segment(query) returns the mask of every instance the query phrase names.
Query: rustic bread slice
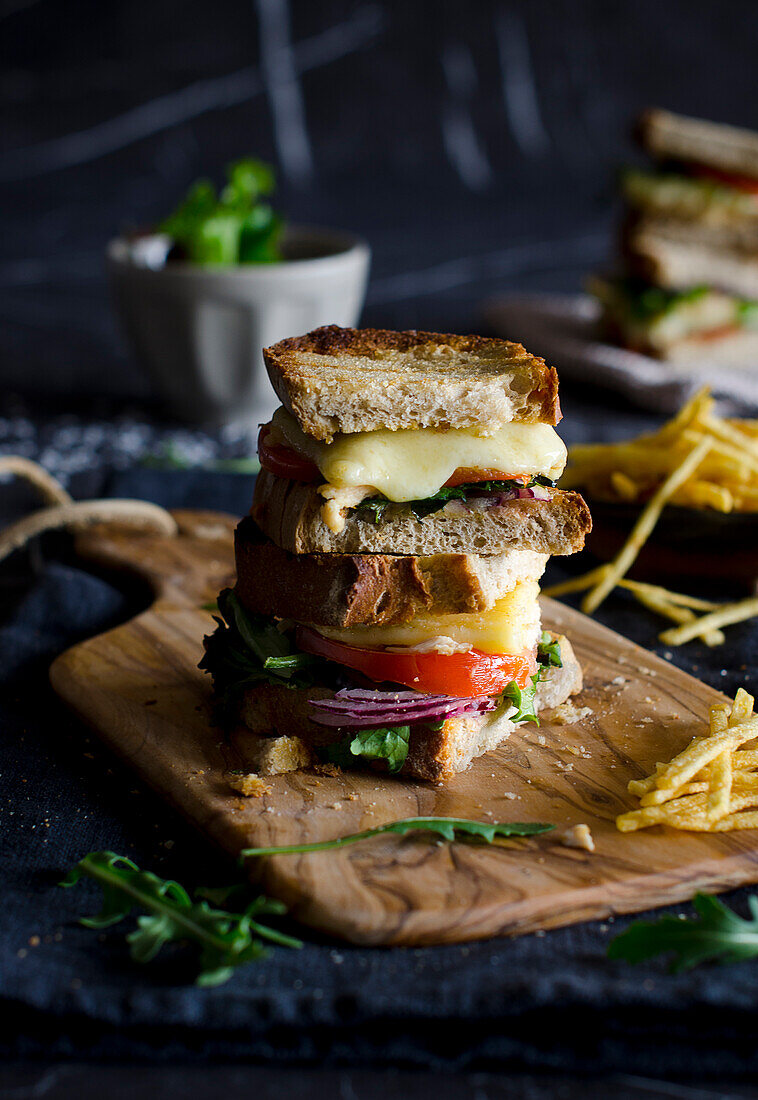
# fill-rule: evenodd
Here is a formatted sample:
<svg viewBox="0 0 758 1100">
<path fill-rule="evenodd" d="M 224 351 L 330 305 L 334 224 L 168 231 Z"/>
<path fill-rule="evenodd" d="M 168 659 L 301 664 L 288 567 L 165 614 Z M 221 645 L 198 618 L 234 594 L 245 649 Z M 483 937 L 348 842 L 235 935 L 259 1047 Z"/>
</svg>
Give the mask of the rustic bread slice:
<svg viewBox="0 0 758 1100">
<path fill-rule="evenodd" d="M 237 575 L 236 592 L 241 602 L 253 613 L 340 628 L 361 624 L 378 625 L 411 621 L 421 610 L 434 614 L 455 614 L 488 610 L 523 579 L 540 579 L 548 557 L 529 550 L 514 550 L 501 555 L 442 554 L 425 557 L 370 554 L 289 554 L 264 536 L 251 516 L 244 518 L 235 531 L 235 550 Z"/>
<path fill-rule="evenodd" d="M 300 337 L 288 339 L 262 351 L 270 379 L 283 405 L 295 416 L 304 432 L 317 439 L 331 441 L 335 432 L 351 433 L 381 429 L 464 428 L 480 426 L 494 430 L 511 421 L 556 424 L 560 419 L 557 373 L 541 359 L 531 355 L 519 344 L 500 339 L 419 332 L 395 332 L 373 329 L 357 330 L 328 325 Z"/>
<path fill-rule="evenodd" d="M 240 710 L 240 720 L 245 728 L 238 727 L 234 735 L 234 749 L 243 757 L 245 766 L 262 775 L 278 774 L 305 766 L 304 762 L 317 763 L 317 749 L 339 740 L 343 734 L 310 721 L 308 699 L 332 695 L 325 689 L 302 690 L 259 684 L 245 693 Z M 444 782 L 467 768 L 475 758 L 494 749 L 517 728 L 504 713 L 446 720 L 438 731 L 416 726 L 411 731 L 409 752 L 401 773 L 434 782 Z M 563 668 L 551 668 L 537 688 L 536 709 L 541 711 L 558 706 L 583 688 L 581 668 L 568 639 L 560 635 Z"/>
<path fill-rule="evenodd" d="M 638 221 L 628 228 L 624 237 L 624 246 L 634 271 L 656 285 L 674 289 L 683 289 L 704 285 L 713 286 L 738 296 L 750 299 L 758 299 L 758 250 L 736 248 L 734 237 L 683 222 L 651 218 Z"/>
<path fill-rule="evenodd" d="M 445 508 L 419 519 L 406 504 L 389 504 L 377 523 L 370 512 L 356 509 L 347 513 L 344 528 L 336 534 L 323 522 L 321 511 L 324 501 L 316 486 L 278 478 L 264 470 L 257 477 L 251 514 L 265 535 L 283 549 L 295 554 L 313 554 L 317 553 L 418 555 L 459 554 L 499 555 L 511 550 L 531 550 L 540 554 L 565 555 L 583 549 L 585 535 L 591 530 L 591 515 L 581 496 L 574 492 L 551 490 L 551 500 L 516 500 L 480 511 L 469 510 L 459 501 L 450 501 Z"/>
<path fill-rule="evenodd" d="M 643 148 L 656 158 L 676 160 L 706 165 L 723 171 L 758 178 L 758 133 L 747 129 L 679 115 L 660 109 L 647 109 L 637 121 L 637 133 Z"/>
</svg>

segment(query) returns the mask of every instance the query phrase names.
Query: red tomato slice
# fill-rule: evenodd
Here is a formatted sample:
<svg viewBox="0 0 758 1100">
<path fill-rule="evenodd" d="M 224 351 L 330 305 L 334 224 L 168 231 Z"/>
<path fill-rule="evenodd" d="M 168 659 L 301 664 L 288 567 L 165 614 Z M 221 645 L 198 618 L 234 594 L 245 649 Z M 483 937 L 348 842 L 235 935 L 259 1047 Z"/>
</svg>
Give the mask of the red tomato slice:
<svg viewBox="0 0 758 1100">
<path fill-rule="evenodd" d="M 297 632 L 297 643 L 302 650 L 357 670 L 374 681 L 398 683 L 423 693 L 442 694 L 458 697 L 475 697 L 498 694 L 513 680 L 523 689 L 537 669 L 534 653 L 518 655 L 502 654 L 486 654 L 477 650 L 449 655 L 434 653 L 414 653 L 402 654 L 381 650 L 372 650 L 349 646 L 326 638 L 310 628 L 300 626 Z"/>
<path fill-rule="evenodd" d="M 514 475 L 491 468 L 480 469 L 470 468 L 458 468 L 444 484 L 445 487 L 456 487 L 463 484 L 487 481 L 512 480 L 525 484 L 530 480 L 532 475 Z"/>
<path fill-rule="evenodd" d="M 283 444 L 273 444 L 269 442 L 270 426 L 265 424 L 260 431 L 258 441 L 258 455 L 262 467 L 276 476 L 296 481 L 307 482 L 317 480 L 320 474 L 317 466 L 309 460 L 297 454 L 297 452 Z"/>
<path fill-rule="evenodd" d="M 697 176 L 710 179 L 745 192 L 758 195 L 758 180 L 753 178 L 697 164 L 692 167 L 692 172 Z"/>
</svg>

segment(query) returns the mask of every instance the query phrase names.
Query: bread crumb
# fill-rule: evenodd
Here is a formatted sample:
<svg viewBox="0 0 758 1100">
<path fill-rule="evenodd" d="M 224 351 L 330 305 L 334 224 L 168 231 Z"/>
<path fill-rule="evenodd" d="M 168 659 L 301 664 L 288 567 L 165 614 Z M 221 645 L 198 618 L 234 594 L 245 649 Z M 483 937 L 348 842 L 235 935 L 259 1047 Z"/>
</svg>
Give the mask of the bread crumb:
<svg viewBox="0 0 758 1100">
<path fill-rule="evenodd" d="M 590 707 L 577 707 L 571 699 L 554 708 L 550 716 L 550 721 L 559 725 L 564 725 L 573 724 L 591 716 L 594 713 Z"/>
<path fill-rule="evenodd" d="M 514 792 L 504 792 L 502 797 L 510 800 L 514 800 L 519 796 Z"/>
<path fill-rule="evenodd" d="M 270 793 L 273 788 L 264 781 L 257 773 L 227 772 L 224 777 L 231 789 L 247 797 L 258 798 Z"/>
<path fill-rule="evenodd" d="M 288 736 L 268 737 L 252 735 L 245 748 L 245 761 L 252 765 L 257 774 L 267 776 L 282 774 L 298 770 L 311 764 L 313 757 L 310 749 L 301 738 Z"/>
<path fill-rule="evenodd" d="M 596 849 L 588 824 L 581 823 L 572 826 L 568 828 L 561 833 L 556 835 L 556 839 L 564 846 L 586 850 L 592 852 Z"/>
<path fill-rule="evenodd" d="M 342 773 L 341 769 L 336 764 L 330 763 L 318 763 L 313 766 L 313 769 L 317 774 L 335 778 L 341 777 Z"/>
</svg>

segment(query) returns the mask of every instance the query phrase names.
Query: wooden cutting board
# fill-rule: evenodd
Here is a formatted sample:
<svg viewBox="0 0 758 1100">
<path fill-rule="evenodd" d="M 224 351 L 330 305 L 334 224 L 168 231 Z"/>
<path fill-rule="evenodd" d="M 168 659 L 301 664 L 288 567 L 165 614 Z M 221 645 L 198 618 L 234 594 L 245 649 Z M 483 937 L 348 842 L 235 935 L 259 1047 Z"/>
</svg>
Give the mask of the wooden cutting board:
<svg viewBox="0 0 758 1100">
<path fill-rule="evenodd" d="M 101 566 L 139 573 L 157 596 L 149 611 L 107 633 L 78 645 L 57 659 L 51 670 L 52 685 L 66 703 L 150 784 L 207 835 L 235 857 L 243 847 L 323 840 L 414 815 L 553 822 L 560 829 L 579 823 L 589 824 L 597 849 L 593 852 L 562 846 L 555 834 L 489 846 L 442 842 L 424 835 L 378 837 L 337 851 L 256 861 L 249 871 L 269 892 L 283 899 L 299 921 L 360 944 L 434 944 L 531 931 L 685 900 L 699 889 L 720 890 L 758 880 L 758 833 L 686 834 L 659 827 L 623 836 L 615 830 L 614 816 L 634 805 L 625 785 L 683 747 L 702 726 L 709 706 L 724 696 L 577 612 L 551 600 L 544 600 L 545 624 L 570 636 L 584 669 L 586 689 L 575 702 L 592 713 L 575 724 L 528 726 L 444 787 L 359 772 L 330 777 L 307 771 L 272 778 L 266 797 L 245 799 L 229 789 L 223 772 L 245 766 L 241 737 L 228 741 L 210 723 L 210 680 L 197 669 L 203 635 L 213 628 L 212 614 L 203 608 L 233 576 L 232 518 L 214 513 L 179 512 L 180 536 L 172 539 L 99 528 L 79 540 L 80 553 Z"/>
</svg>

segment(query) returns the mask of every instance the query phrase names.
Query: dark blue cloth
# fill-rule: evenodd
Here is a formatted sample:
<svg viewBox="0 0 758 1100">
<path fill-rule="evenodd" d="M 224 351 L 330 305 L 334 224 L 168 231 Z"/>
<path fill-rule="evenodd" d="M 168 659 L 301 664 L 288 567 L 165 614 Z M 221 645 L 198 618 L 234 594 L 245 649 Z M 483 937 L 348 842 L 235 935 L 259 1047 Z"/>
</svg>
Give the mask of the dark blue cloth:
<svg viewBox="0 0 758 1100">
<path fill-rule="evenodd" d="M 0 632 L 2 891 L 0 906 L 0 991 L 5 1009 L 0 1048 L 7 1054 L 137 1059 L 236 1058 L 288 1063 L 386 1063 L 437 1068 L 470 1066 L 607 1071 L 633 1067 L 636 1073 L 730 1077 L 758 1070 L 753 1021 L 758 998 L 758 961 L 671 977 L 659 962 L 635 968 L 605 959 L 608 939 L 628 921 L 594 922 L 538 935 L 445 948 L 368 950 L 325 941 L 306 931 L 303 951 L 276 949 L 217 989 L 200 990 L 186 982 L 187 967 L 171 959 L 141 967 L 129 960 L 120 927 L 99 935 L 76 924 L 76 917 L 96 908 L 98 893 L 89 883 L 66 892 L 55 885 L 72 863 L 92 849 L 111 848 L 190 887 L 234 880 L 235 868 L 152 794 L 59 704 L 47 685 L 47 665 L 57 652 L 139 610 L 122 592 L 68 560 L 46 554 Z M 251 488 L 248 478 L 197 472 L 136 471 L 116 477 L 107 489 L 112 495 L 145 497 L 167 505 L 218 508 L 241 514 L 248 506 Z M 730 692 L 755 677 L 755 627 L 730 629 L 728 647 L 711 652 L 695 645 L 675 652 L 674 659 Z M 657 623 L 620 596 L 612 598 L 600 614 L 606 622 L 649 646 Z M 743 890 L 728 899 L 742 910 L 746 904 Z"/>
</svg>

